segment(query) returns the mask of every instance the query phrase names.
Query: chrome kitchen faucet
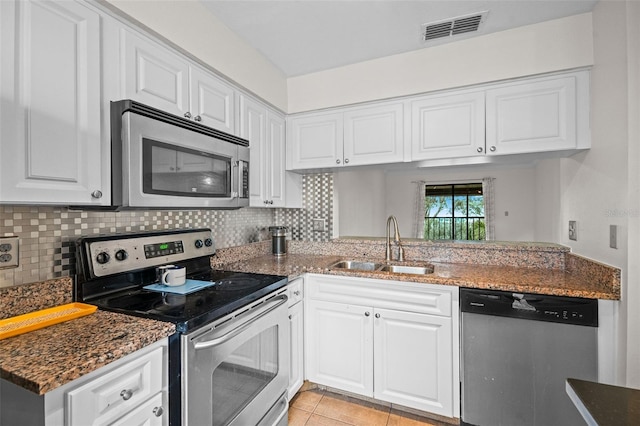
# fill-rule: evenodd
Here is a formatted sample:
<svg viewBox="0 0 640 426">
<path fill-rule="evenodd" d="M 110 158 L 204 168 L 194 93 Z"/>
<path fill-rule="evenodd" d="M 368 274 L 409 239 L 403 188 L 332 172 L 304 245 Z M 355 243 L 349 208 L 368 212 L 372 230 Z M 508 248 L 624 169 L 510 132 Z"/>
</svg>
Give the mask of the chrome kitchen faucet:
<svg viewBox="0 0 640 426">
<path fill-rule="evenodd" d="M 402 262 L 404 259 L 404 250 L 401 244 L 401 240 L 399 232 L 397 220 L 394 215 L 390 215 L 387 220 L 386 241 L 386 254 L 385 259 L 387 262 L 392 260 L 391 257 L 390 227 L 390 224 L 393 223 L 394 229 L 394 241 L 398 246 L 398 255 L 397 260 Z"/>
</svg>

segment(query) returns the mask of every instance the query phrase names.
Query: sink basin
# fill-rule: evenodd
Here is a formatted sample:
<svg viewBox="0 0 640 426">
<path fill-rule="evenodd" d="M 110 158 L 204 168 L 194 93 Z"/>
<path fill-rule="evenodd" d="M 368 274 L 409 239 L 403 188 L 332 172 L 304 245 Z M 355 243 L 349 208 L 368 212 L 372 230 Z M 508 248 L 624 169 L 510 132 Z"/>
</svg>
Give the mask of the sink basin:
<svg viewBox="0 0 640 426">
<path fill-rule="evenodd" d="M 396 273 L 412 274 L 423 275 L 433 273 L 433 267 L 408 266 L 400 265 L 384 265 L 378 270 L 387 272 Z"/>
<path fill-rule="evenodd" d="M 351 270 L 370 271 L 374 271 L 383 266 L 383 264 L 371 262 L 356 261 L 352 261 L 348 260 L 349 261 L 341 261 L 334 264 L 330 266 L 330 269 L 344 269 Z"/>
</svg>

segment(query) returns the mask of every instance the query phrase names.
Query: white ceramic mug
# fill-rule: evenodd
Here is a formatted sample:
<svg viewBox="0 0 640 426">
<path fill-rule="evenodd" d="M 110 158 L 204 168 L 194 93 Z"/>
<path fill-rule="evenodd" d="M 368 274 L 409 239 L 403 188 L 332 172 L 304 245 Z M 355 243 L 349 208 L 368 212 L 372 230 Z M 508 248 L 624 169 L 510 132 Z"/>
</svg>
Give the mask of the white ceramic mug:
<svg viewBox="0 0 640 426">
<path fill-rule="evenodd" d="M 169 286 L 177 286 L 185 284 L 186 280 L 186 269 L 187 268 L 173 265 L 166 265 L 158 267 L 158 278 L 161 284 Z"/>
</svg>

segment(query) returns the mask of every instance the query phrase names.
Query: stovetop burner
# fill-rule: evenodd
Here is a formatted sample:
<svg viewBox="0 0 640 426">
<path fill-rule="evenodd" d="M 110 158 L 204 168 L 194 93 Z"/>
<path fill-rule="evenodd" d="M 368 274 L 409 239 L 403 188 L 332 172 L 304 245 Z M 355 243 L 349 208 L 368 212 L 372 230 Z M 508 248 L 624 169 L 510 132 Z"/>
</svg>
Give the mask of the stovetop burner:
<svg viewBox="0 0 640 426">
<path fill-rule="evenodd" d="M 80 256 L 79 271 L 75 286 L 75 300 L 97 305 L 102 309 L 174 323 L 179 332 L 185 332 L 215 320 L 273 292 L 287 284 L 287 277 L 280 276 L 216 270 L 210 269 L 210 255 L 198 256 L 205 240 L 210 239 L 210 230 L 191 230 L 187 231 L 167 231 L 156 234 L 146 234 L 131 235 L 124 239 L 120 236 L 106 237 L 85 237 L 78 242 L 78 252 Z M 200 281 L 210 281 L 214 284 L 189 294 L 183 295 L 147 290 L 142 287 L 156 282 L 155 266 L 169 263 L 187 267 L 187 278 Z M 181 241 L 185 252 L 146 259 L 146 254 L 150 252 L 148 246 L 162 246 L 163 241 Z M 119 257 L 125 260 L 110 262 Z M 125 268 L 127 261 L 130 266 Z"/>
</svg>

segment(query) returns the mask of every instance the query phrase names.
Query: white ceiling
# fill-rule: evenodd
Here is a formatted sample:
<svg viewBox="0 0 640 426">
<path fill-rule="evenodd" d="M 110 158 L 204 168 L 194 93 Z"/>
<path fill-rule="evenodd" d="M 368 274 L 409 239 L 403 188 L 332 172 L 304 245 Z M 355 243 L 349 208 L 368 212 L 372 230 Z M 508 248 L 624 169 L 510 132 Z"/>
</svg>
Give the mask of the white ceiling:
<svg viewBox="0 0 640 426">
<path fill-rule="evenodd" d="M 228 27 L 267 58 L 288 77 L 301 75 L 400 53 L 421 49 L 467 38 L 591 11 L 598 0 L 348 0 L 200 0 Z M 424 43 L 420 40 L 422 24 L 482 11 L 489 11 L 486 19 L 477 32 Z"/>
</svg>

